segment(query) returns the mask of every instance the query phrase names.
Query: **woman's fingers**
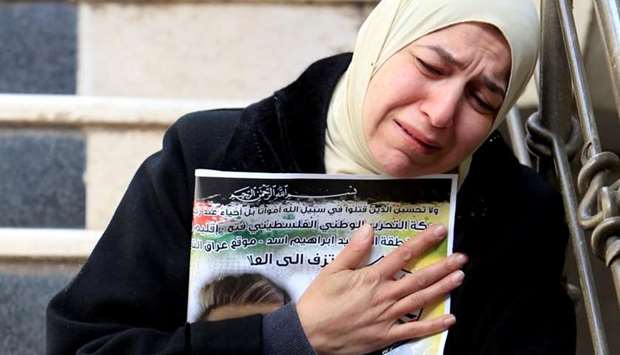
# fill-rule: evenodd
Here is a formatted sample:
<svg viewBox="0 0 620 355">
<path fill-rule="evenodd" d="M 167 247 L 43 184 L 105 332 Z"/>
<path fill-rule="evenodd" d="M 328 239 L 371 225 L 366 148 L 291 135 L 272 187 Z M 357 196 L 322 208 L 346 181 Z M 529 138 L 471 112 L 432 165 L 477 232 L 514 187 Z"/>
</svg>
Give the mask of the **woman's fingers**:
<svg viewBox="0 0 620 355">
<path fill-rule="evenodd" d="M 435 334 L 444 331 L 456 323 L 456 319 L 453 315 L 449 314 L 434 319 L 410 322 L 401 324 L 396 324 L 390 329 L 389 336 L 394 343 L 400 341 L 423 337 Z"/>
<path fill-rule="evenodd" d="M 462 284 L 465 275 L 463 271 L 458 270 L 451 273 L 440 280 L 425 288 L 411 294 L 397 301 L 388 311 L 391 316 L 396 318 L 415 311 L 437 299 L 442 298 L 454 289 Z"/>
<path fill-rule="evenodd" d="M 444 225 L 435 225 L 414 238 L 410 239 L 389 254 L 382 260 L 378 263 L 372 266 L 378 270 L 380 274 L 387 278 L 391 278 L 399 271 L 410 261 L 413 259 L 421 256 L 430 249 L 438 244 L 442 240 L 445 238 L 447 231 Z"/>
<path fill-rule="evenodd" d="M 324 272 L 335 272 L 345 270 L 350 270 L 358 268 L 363 261 L 367 258 L 370 252 L 374 233 L 372 228 L 369 224 L 365 224 L 355 231 L 354 231 L 350 242 L 337 256 L 332 262 L 325 267 Z"/>
<path fill-rule="evenodd" d="M 448 328 L 445 322 L 428 320 L 399 325 L 394 324 L 399 317 L 418 308 L 436 295 L 443 295 L 453 288 L 453 284 L 447 284 L 441 277 L 442 272 L 435 266 L 426 271 L 425 281 L 418 284 L 427 286 L 411 295 L 407 293 L 398 298 L 384 296 L 397 285 L 402 285 L 403 290 L 410 290 L 413 286 L 408 283 L 416 277 L 412 275 L 396 282 L 386 275 L 393 275 L 413 258 L 422 255 L 441 240 L 445 234 L 445 228 L 433 227 L 427 232 L 406 243 L 406 247 L 396 249 L 408 253 L 406 258 L 389 255 L 374 266 L 359 268 L 367 259 L 373 244 L 373 231 L 370 225 L 366 225 L 354 232 L 351 242 L 342 250 L 333 262 L 326 266 L 312 282 L 301 297 L 297 305 L 297 313 L 308 340 L 318 353 L 335 353 L 350 348 L 349 353 L 365 353 L 401 340 L 425 336 Z M 374 267 L 381 264 L 386 258 L 388 262 L 379 269 Z M 444 268 L 453 266 L 449 263 L 444 263 Z M 436 277 L 441 280 L 436 282 L 431 281 Z"/>
<path fill-rule="evenodd" d="M 413 274 L 409 274 L 394 282 L 387 296 L 395 299 L 399 299 L 429 286 L 440 280 L 451 273 L 462 268 L 467 261 L 467 257 L 464 255 L 459 253 L 455 253 L 443 260 L 437 262 L 429 266 L 414 272 Z"/>
</svg>

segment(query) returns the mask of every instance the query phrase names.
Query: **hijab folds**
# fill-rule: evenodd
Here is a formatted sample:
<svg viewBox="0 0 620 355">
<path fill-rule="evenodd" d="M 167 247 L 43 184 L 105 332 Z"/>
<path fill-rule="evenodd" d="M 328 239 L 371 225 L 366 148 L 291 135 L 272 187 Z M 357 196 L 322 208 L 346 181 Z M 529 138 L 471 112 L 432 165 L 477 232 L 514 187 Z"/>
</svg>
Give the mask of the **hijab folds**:
<svg viewBox="0 0 620 355">
<path fill-rule="evenodd" d="M 328 126 L 326 134 L 325 161 L 327 173 L 366 174 L 384 174 L 383 170 L 371 155 L 363 130 L 362 111 L 365 95 L 371 79 L 382 65 L 394 54 L 420 37 L 440 29 L 463 22 L 481 22 L 495 26 L 503 35 L 510 47 L 511 55 L 511 69 L 506 95 L 493 124 L 493 130 L 503 122 L 505 116 L 523 91 L 534 69 L 537 57 L 539 28 L 537 11 L 531 0 L 383 0 L 376 7 L 363 24 L 358 34 L 351 64 L 338 83 L 330 103 L 328 114 Z M 459 179 L 461 183 L 467 174 L 472 156 L 462 161 L 459 167 Z"/>
</svg>

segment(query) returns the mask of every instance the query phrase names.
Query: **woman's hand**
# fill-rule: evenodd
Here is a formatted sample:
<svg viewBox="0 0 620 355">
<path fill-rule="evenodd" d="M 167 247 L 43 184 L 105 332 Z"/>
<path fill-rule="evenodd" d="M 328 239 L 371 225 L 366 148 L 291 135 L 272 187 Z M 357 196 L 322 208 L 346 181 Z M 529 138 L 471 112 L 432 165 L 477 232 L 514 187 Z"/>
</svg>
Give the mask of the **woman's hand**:
<svg viewBox="0 0 620 355">
<path fill-rule="evenodd" d="M 427 336 L 447 329 L 457 321 L 453 315 L 446 315 L 431 320 L 415 321 L 402 324 L 396 321 L 402 316 L 414 311 L 445 295 L 462 283 L 464 275 L 459 269 L 467 262 L 463 254 L 456 254 L 396 281 L 393 276 L 412 260 L 421 256 L 445 238 L 446 230 L 444 226 L 435 226 L 405 243 L 374 265 L 358 268 L 367 258 L 371 249 L 373 238 L 372 227 L 366 224 L 355 232 L 351 241 L 333 261 L 323 269 L 302 296 L 296 308 L 303 328 L 310 343 L 319 354 L 358 354 L 370 352 L 404 340 Z"/>
</svg>

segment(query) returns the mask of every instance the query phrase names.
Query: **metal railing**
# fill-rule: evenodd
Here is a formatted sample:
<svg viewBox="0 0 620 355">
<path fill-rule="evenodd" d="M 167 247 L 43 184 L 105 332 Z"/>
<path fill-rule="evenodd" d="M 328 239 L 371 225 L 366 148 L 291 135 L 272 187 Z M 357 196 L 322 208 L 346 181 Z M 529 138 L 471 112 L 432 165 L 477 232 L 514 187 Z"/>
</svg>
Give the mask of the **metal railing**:
<svg viewBox="0 0 620 355">
<path fill-rule="evenodd" d="M 583 301 L 595 354 L 609 354 L 609 350 L 591 267 L 586 232 L 591 231 L 589 239 L 594 254 L 605 262 L 610 268 L 619 303 L 620 299 L 620 179 L 614 181 L 620 171 L 620 159 L 615 153 L 603 151 L 595 119 L 574 20 L 571 0 L 541 0 L 542 31 L 539 70 L 539 111 L 527 119 L 527 147 L 538 157 L 537 166 L 539 172 L 546 174 L 554 173 L 563 197 L 572 248 L 575 258 Z M 620 113 L 620 0 L 593 0 L 596 13 L 607 55 L 616 107 Z M 532 166 L 524 144 L 520 117 L 514 112 L 508 116 L 508 126 L 515 153 L 522 163 Z M 577 186 L 581 200 L 577 195 L 569 161 L 580 150 L 581 166 L 577 179 Z M 570 68 L 570 76 L 566 76 L 566 68 Z M 573 107 L 578 111 L 575 118 Z"/>
<path fill-rule="evenodd" d="M 582 203 L 584 214 L 580 216 L 584 224 L 591 222 L 587 227 L 594 228 L 592 237 L 594 250 L 606 263 L 611 270 L 619 304 L 620 301 L 620 178 L 613 183 L 611 173 L 620 171 L 620 160 L 617 155 L 608 152 L 604 152 L 598 147 L 593 147 L 582 170 L 583 178 L 578 182 L 581 188 L 599 192 L 600 201 L 598 205 L 598 212 L 590 220 L 586 209 L 590 201 L 585 199 Z M 617 113 L 620 113 L 620 4 L 618 0 L 597 0 L 594 5 L 607 54 L 608 65 L 612 74 L 612 83 Z"/>
</svg>

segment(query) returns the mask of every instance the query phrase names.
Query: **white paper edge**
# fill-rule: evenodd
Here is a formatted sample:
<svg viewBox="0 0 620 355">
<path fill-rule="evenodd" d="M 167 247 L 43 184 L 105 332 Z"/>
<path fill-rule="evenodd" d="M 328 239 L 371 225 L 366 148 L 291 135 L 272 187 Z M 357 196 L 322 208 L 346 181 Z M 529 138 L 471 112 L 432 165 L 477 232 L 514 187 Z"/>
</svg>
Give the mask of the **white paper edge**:
<svg viewBox="0 0 620 355">
<path fill-rule="evenodd" d="M 459 174 L 438 174 L 413 177 L 394 177 L 383 175 L 363 175 L 341 174 L 328 174 L 306 173 L 269 173 L 247 172 L 236 172 L 207 169 L 195 169 L 195 177 L 249 178 L 262 179 L 329 179 L 352 180 L 394 180 L 417 179 L 453 179 L 453 186 L 456 182 Z"/>
</svg>

